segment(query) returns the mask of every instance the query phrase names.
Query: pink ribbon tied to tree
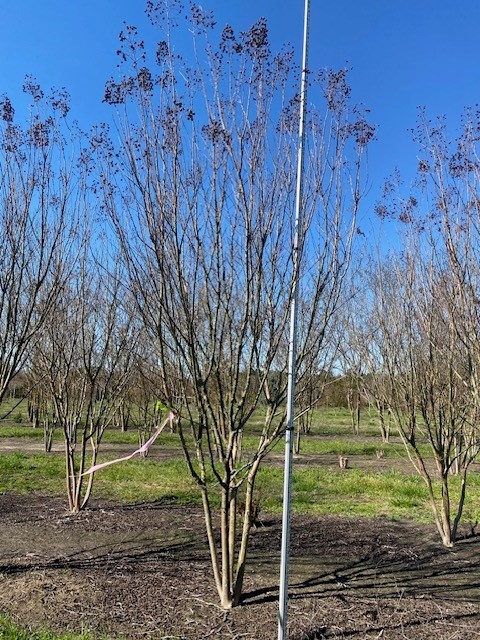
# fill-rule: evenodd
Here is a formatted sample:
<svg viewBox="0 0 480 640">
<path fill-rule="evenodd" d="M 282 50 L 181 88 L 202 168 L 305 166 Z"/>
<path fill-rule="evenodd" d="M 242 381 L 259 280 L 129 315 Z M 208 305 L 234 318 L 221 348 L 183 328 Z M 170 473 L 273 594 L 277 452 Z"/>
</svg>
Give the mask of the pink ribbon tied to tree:
<svg viewBox="0 0 480 640">
<path fill-rule="evenodd" d="M 174 414 L 171 410 L 159 428 L 154 433 L 142 446 L 129 455 L 92 466 L 81 475 L 90 475 L 101 469 L 117 463 L 129 460 L 138 454 L 143 454 L 147 452 L 168 423 L 172 424 L 174 418 Z"/>
</svg>

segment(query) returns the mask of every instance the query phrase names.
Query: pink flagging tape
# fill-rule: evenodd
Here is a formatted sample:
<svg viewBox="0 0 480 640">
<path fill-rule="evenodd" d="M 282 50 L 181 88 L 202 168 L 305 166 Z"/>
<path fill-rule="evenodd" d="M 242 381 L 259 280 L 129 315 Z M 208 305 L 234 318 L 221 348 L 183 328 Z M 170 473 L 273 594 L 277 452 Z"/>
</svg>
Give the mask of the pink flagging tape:
<svg viewBox="0 0 480 640">
<path fill-rule="evenodd" d="M 168 416 L 162 424 L 146 443 L 144 443 L 140 448 L 136 450 L 130 455 L 95 465 L 90 468 L 81 475 L 83 476 L 92 474 L 101 469 L 117 463 L 129 460 L 138 454 L 146 453 L 168 423 L 172 423 L 174 416 L 173 412 L 169 412 Z"/>
</svg>

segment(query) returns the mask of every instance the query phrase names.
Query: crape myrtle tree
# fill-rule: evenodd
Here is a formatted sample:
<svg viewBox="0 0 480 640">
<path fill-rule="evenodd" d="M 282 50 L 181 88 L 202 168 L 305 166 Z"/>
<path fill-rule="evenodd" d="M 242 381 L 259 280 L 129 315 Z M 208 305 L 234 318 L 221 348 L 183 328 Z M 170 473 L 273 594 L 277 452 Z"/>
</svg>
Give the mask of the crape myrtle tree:
<svg viewBox="0 0 480 640">
<path fill-rule="evenodd" d="M 336 321 L 326 323 L 322 340 L 323 348 L 317 353 L 312 353 L 313 359 L 310 363 L 305 357 L 300 386 L 300 391 L 295 398 L 295 432 L 294 453 L 299 454 L 301 450 L 302 438 L 310 434 L 315 424 L 316 415 L 314 410 L 326 403 L 326 393 L 332 382 L 333 377 L 331 372 L 338 363 L 340 335 L 335 326 L 338 320 L 338 309 L 336 305 L 335 311 Z M 282 374 L 286 377 L 286 371 Z"/>
<path fill-rule="evenodd" d="M 30 97 L 32 103 L 27 121 L 22 124 L 17 121 L 13 105 L 7 96 L 0 96 L 0 402 L 4 397 L 8 384 L 24 366 L 43 326 L 50 320 L 57 298 L 73 262 L 78 222 L 83 210 L 82 169 L 77 163 L 74 150 L 78 149 L 79 137 L 73 126 L 68 126 L 69 98 L 65 91 L 55 91 L 46 96 L 33 78 L 27 76 L 23 88 Z"/>
<path fill-rule="evenodd" d="M 476 381 L 476 367 L 463 347 L 451 316 L 456 311 L 449 306 L 455 299 L 451 278 L 443 272 L 438 273 L 431 265 L 418 264 L 418 253 L 405 255 L 397 261 L 390 257 L 388 267 L 382 269 L 376 280 L 377 295 L 375 312 L 381 334 L 381 354 L 390 379 L 390 395 L 386 399 L 411 461 L 426 483 L 437 527 L 445 546 L 451 546 L 455 541 L 464 503 L 468 468 L 478 454 L 478 427 L 479 399 L 473 391 Z M 460 474 L 460 489 L 458 493 L 451 490 L 453 474 Z M 430 455 L 424 451 L 425 442 L 429 445 Z"/>
<path fill-rule="evenodd" d="M 350 410 L 353 432 L 357 434 L 360 420 L 361 401 L 368 402 L 369 407 L 374 407 L 377 412 L 382 443 L 389 443 L 391 422 L 388 404 L 384 398 L 390 398 L 391 382 L 389 377 L 386 373 L 380 345 L 381 333 L 376 320 L 372 313 L 372 302 L 375 298 L 375 276 L 376 264 L 367 256 L 363 256 L 361 262 L 351 280 L 348 292 L 344 299 L 336 326 L 339 338 L 338 362 L 343 373 L 342 384 L 346 387 L 345 402 Z"/>
<path fill-rule="evenodd" d="M 163 411 L 159 409 L 159 397 L 163 394 L 158 379 L 158 368 L 155 353 L 150 344 L 144 340 L 138 354 L 134 370 L 134 375 L 130 383 L 128 395 L 131 417 L 138 430 L 140 445 L 144 444 L 149 438 L 154 430 L 161 426 Z"/>
<path fill-rule="evenodd" d="M 456 539 L 466 497 L 468 472 L 479 451 L 478 421 L 480 416 L 479 396 L 480 352 L 479 188 L 480 166 L 478 159 L 479 115 L 467 111 L 459 139 L 450 144 L 444 121 L 430 122 L 422 114 L 416 134 L 420 149 L 416 193 L 402 199 L 398 191 L 389 190 L 389 207 L 383 203 L 378 210 L 381 215 L 393 215 L 409 228 L 403 253 L 379 268 L 376 275 L 374 315 L 381 334 L 381 355 L 390 379 L 390 405 L 411 460 L 427 485 L 437 527 L 445 546 L 452 546 Z M 427 441 L 435 463 L 430 465 L 420 445 Z M 452 478 L 456 474 L 459 487 L 452 492 Z"/>
<path fill-rule="evenodd" d="M 133 426 L 137 429 L 141 446 L 152 434 L 153 430 L 158 429 L 165 418 L 165 405 L 158 399 L 163 395 L 161 380 L 159 373 L 158 360 L 150 338 L 141 325 L 139 326 L 136 338 L 136 346 L 132 371 L 127 390 L 119 406 L 114 422 L 124 431 Z M 175 430 L 176 422 L 172 420 L 169 425 L 171 429 Z M 175 398 L 175 390 L 171 390 Z"/>
<path fill-rule="evenodd" d="M 42 428 L 44 433 L 44 448 L 46 453 L 50 452 L 52 448 L 54 435 L 58 423 L 55 412 L 55 407 L 51 397 L 49 385 L 45 375 L 41 356 L 41 349 L 37 351 L 38 343 L 32 349 L 27 363 L 25 368 L 26 374 L 27 389 L 29 390 L 28 403 L 28 418 L 31 423 L 33 428 Z"/>
<path fill-rule="evenodd" d="M 329 382 L 331 375 L 328 370 L 320 370 L 314 369 L 315 374 L 309 376 L 302 385 L 302 393 L 296 405 L 295 430 L 294 454 L 299 454 L 301 450 L 302 437 L 310 434 L 314 425 L 314 409 L 319 407 L 324 401 L 325 397 L 325 388 Z"/>
<path fill-rule="evenodd" d="M 77 512 L 86 507 L 92 491 L 94 474 L 83 475 L 87 467 L 95 465 L 104 431 L 112 423 L 127 392 L 135 357 L 136 341 L 138 325 L 130 311 L 120 271 L 102 249 L 101 239 L 90 240 L 90 235 L 86 231 L 82 250 L 79 254 L 76 266 L 57 301 L 51 322 L 46 325 L 41 335 L 41 341 L 35 353 L 35 364 L 37 375 L 41 375 L 59 427 L 63 431 L 65 449 L 66 487 L 70 512 Z"/>
<path fill-rule="evenodd" d="M 291 298 L 293 229 L 299 98 L 296 92 L 299 76 L 289 48 L 272 55 L 264 19 L 237 35 L 229 25 L 218 33 L 213 16 L 194 4 L 187 10 L 179 2 L 148 2 L 147 13 L 160 35 L 156 51 L 148 52 L 135 27 L 128 26 L 121 32 L 119 55 L 122 77 L 106 83 L 105 100 L 115 109 L 118 149 L 103 135 L 105 143 L 96 146 L 99 185 L 104 189 L 104 205 L 118 236 L 133 295 L 156 354 L 161 377 L 162 400 L 179 416 L 179 432 L 189 469 L 201 492 L 214 577 L 222 608 L 228 609 L 240 603 L 252 517 L 254 486 L 261 461 L 284 431 L 289 312 Z M 360 176 L 365 148 L 374 135 L 362 112 L 351 107 L 346 72 L 310 73 L 311 92 L 321 109 L 309 108 L 301 245 L 300 302 L 297 363 L 297 399 L 301 397 L 313 374 L 323 370 L 326 331 L 332 319 L 351 254 L 362 187 Z M 242 448 L 242 439 L 255 410 L 261 406 L 265 417 L 253 448 Z M 191 46 L 182 42 L 182 56 L 176 36 L 186 19 Z M 219 532 L 212 507 L 220 493 Z"/>
</svg>

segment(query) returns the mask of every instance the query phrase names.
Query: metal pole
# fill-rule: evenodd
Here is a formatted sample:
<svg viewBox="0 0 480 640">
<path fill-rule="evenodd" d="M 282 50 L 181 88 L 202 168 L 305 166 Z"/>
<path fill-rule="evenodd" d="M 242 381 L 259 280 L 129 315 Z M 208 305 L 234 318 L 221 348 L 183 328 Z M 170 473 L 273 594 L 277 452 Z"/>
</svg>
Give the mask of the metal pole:
<svg viewBox="0 0 480 640">
<path fill-rule="evenodd" d="M 301 87 L 300 98 L 299 137 L 298 150 L 293 254 L 292 293 L 290 316 L 289 351 L 288 362 L 287 421 L 285 443 L 285 461 L 283 503 L 282 537 L 280 571 L 278 629 L 278 640 L 286 640 L 287 636 L 288 600 L 288 585 L 290 537 L 292 468 L 294 433 L 294 406 L 297 339 L 297 315 L 299 279 L 301 256 L 301 243 L 300 238 L 302 218 L 303 192 L 303 177 L 306 105 L 308 78 L 308 51 L 310 4 L 309 0 L 305 0 L 303 47 Z"/>
</svg>

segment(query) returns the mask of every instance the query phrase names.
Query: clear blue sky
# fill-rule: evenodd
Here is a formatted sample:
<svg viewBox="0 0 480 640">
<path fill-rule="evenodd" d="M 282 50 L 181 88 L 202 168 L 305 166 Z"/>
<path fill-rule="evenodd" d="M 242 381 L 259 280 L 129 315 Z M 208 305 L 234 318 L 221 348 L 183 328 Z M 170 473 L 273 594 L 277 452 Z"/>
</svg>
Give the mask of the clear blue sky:
<svg viewBox="0 0 480 640">
<path fill-rule="evenodd" d="M 464 107 L 480 102 L 480 48 L 478 44 L 478 26 L 480 22 L 480 2 L 476 0 L 330 0 L 311 0 L 311 34 L 310 65 L 312 69 L 349 65 L 352 69 L 350 77 L 354 98 L 371 109 L 371 120 L 378 125 L 378 140 L 370 151 L 372 193 L 377 192 L 381 181 L 397 166 L 407 174 L 415 165 L 415 148 L 410 141 L 409 129 L 415 126 L 417 105 L 425 105 L 431 115 L 445 114 L 454 132 Z M 144 14 L 144 0 L 4 0 L 0 5 L 0 93 L 9 95 L 21 118 L 21 84 L 26 73 L 34 75 L 45 88 L 66 86 L 72 96 L 73 116 L 86 127 L 107 117 L 108 109 L 101 102 L 105 80 L 116 72 L 117 37 L 123 22 L 147 26 Z M 213 10 L 220 24 L 230 23 L 235 30 L 244 30 L 261 16 L 265 16 L 269 23 L 273 48 L 286 41 L 294 44 L 300 61 L 304 0 L 201 0 L 202 8 Z"/>
</svg>

